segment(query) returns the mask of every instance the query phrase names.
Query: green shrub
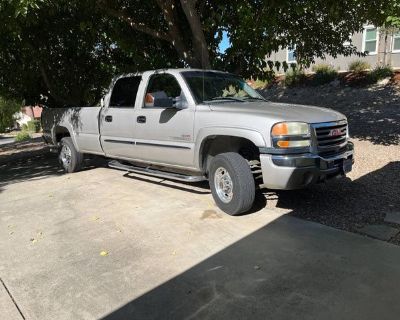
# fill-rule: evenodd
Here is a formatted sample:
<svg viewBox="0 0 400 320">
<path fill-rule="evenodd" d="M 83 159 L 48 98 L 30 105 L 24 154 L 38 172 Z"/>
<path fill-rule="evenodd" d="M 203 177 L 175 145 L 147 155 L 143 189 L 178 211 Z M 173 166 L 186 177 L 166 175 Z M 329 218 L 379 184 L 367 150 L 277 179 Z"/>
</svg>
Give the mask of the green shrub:
<svg viewBox="0 0 400 320">
<path fill-rule="evenodd" d="M 394 73 L 393 69 L 389 66 L 387 65 L 385 66 L 378 66 L 373 69 L 369 74 L 368 77 L 370 81 L 370 82 L 374 83 L 382 79 L 389 78 L 387 77 L 392 77 Z"/>
<path fill-rule="evenodd" d="M 40 121 L 38 120 L 30 120 L 32 121 L 28 121 L 27 125 L 28 129 L 28 131 L 33 132 L 39 132 L 40 130 Z"/>
<path fill-rule="evenodd" d="M 319 64 L 314 66 L 313 65 L 312 69 L 315 73 L 313 80 L 313 84 L 316 85 L 320 85 L 332 82 L 337 76 L 337 71 L 331 66 L 327 64 Z"/>
<path fill-rule="evenodd" d="M 16 142 L 20 142 L 28 140 L 31 138 L 29 133 L 26 131 L 22 131 L 20 132 L 16 135 L 15 140 Z"/>
<path fill-rule="evenodd" d="M 28 128 L 27 124 L 22 124 L 22 125 L 21 129 L 25 131 L 29 130 L 28 129 Z"/>
<path fill-rule="evenodd" d="M 303 82 L 305 81 L 306 77 L 304 71 L 297 68 L 292 68 L 286 72 L 285 75 L 284 84 L 289 87 L 298 85 Z"/>
<path fill-rule="evenodd" d="M 21 110 L 21 103 L 19 103 L 15 101 L 6 99 L 0 96 L 0 132 L 4 132 L 9 128 L 13 127 L 15 121 L 14 117 L 15 113 L 16 113 Z"/>
<path fill-rule="evenodd" d="M 349 70 L 356 73 L 360 73 L 365 71 L 369 69 L 371 69 L 371 67 L 369 63 L 365 61 L 359 60 L 355 60 L 349 64 Z"/>
<path fill-rule="evenodd" d="M 264 80 L 262 80 L 258 79 L 254 81 L 252 85 L 253 89 L 263 89 L 268 85 L 268 81 Z"/>
</svg>

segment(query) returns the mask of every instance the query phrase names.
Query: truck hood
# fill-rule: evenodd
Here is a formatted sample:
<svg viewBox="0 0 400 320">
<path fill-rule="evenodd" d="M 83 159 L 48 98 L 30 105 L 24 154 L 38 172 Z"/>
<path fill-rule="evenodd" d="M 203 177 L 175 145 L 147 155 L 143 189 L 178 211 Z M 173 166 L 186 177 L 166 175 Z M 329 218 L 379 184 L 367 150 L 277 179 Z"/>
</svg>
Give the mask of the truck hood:
<svg viewBox="0 0 400 320">
<path fill-rule="evenodd" d="M 256 114 L 261 117 L 265 117 L 279 121 L 297 121 L 309 123 L 314 123 L 336 121 L 346 119 L 344 115 L 331 109 L 317 107 L 313 106 L 284 103 L 276 103 L 267 101 L 265 102 L 225 102 L 210 104 L 209 106 L 212 111 L 252 114 Z"/>
</svg>

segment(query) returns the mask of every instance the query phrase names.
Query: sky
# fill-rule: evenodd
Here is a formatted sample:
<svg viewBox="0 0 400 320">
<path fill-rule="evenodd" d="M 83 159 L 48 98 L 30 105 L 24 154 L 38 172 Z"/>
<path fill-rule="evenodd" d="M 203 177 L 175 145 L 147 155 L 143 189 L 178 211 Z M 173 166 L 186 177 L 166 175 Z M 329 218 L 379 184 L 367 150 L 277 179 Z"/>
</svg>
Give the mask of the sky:
<svg viewBox="0 0 400 320">
<path fill-rule="evenodd" d="M 223 31 L 223 36 L 221 41 L 219 45 L 219 51 L 222 53 L 224 53 L 226 49 L 230 47 L 231 44 L 230 43 L 228 35 L 226 31 Z"/>
</svg>

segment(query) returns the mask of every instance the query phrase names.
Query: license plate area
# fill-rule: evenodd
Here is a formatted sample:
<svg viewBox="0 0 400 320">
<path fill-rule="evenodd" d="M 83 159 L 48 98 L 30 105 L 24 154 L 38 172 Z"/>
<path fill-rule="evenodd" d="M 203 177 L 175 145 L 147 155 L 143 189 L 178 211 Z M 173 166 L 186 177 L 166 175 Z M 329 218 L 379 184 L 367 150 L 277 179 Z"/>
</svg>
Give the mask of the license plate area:
<svg viewBox="0 0 400 320">
<path fill-rule="evenodd" d="M 350 157 L 350 159 L 343 159 L 343 163 L 342 167 L 343 171 L 345 174 L 350 172 L 352 169 L 353 161 Z"/>
</svg>

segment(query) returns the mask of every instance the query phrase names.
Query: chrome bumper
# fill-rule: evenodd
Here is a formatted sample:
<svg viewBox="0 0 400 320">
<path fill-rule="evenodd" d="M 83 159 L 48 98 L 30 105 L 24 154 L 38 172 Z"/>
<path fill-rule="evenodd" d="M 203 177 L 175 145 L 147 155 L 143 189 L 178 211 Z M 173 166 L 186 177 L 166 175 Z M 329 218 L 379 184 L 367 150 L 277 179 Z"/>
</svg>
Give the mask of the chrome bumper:
<svg viewBox="0 0 400 320">
<path fill-rule="evenodd" d="M 264 186 L 271 189 L 280 189 L 287 190 L 303 188 L 311 184 L 327 180 L 327 179 L 342 175 L 343 176 L 350 171 L 354 160 L 354 148 L 353 143 L 348 142 L 345 149 L 340 153 L 327 157 L 323 157 L 312 153 L 294 154 L 281 155 L 264 153 L 266 154 L 260 154 L 260 157 Z"/>
</svg>

